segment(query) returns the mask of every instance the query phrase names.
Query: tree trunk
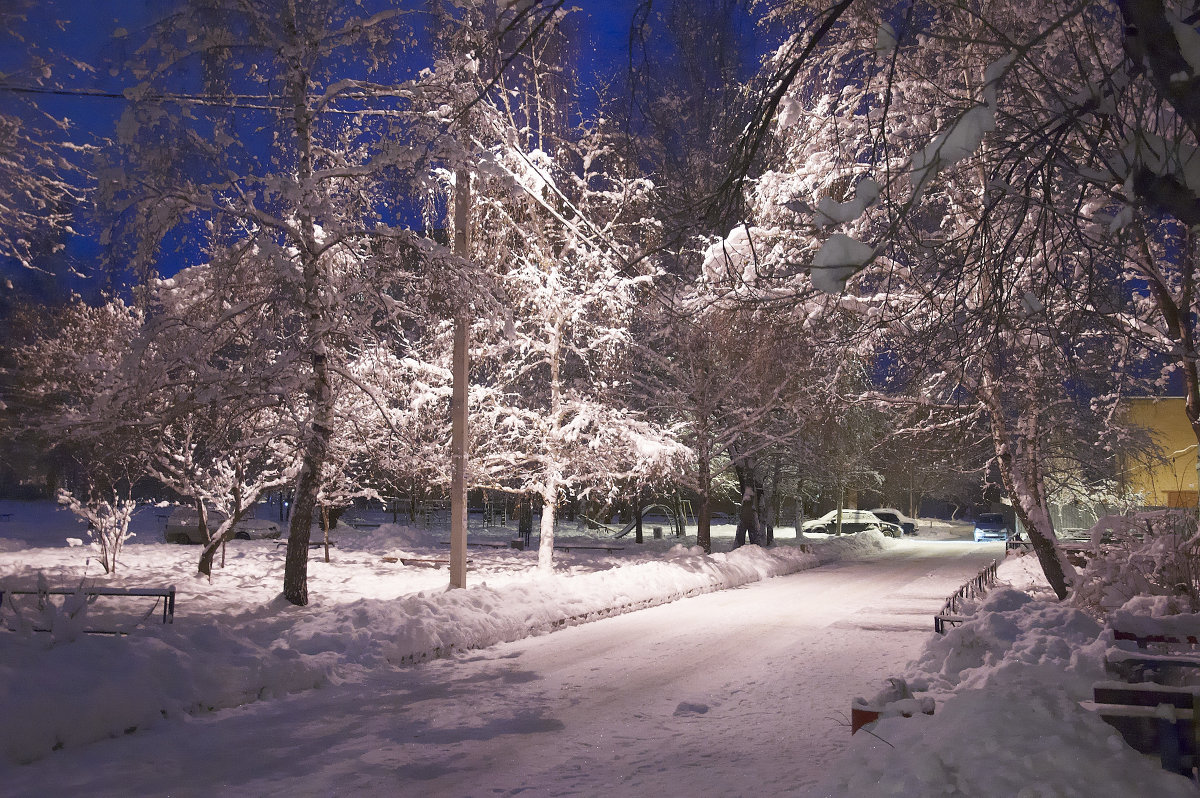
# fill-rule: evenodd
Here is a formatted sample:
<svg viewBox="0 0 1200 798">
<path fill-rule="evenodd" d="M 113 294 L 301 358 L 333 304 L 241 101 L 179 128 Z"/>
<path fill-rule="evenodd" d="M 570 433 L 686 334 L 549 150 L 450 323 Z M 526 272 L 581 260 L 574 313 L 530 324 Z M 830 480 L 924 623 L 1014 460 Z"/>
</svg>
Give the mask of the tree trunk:
<svg viewBox="0 0 1200 798">
<path fill-rule="evenodd" d="M 753 485 L 747 485 L 744 490 L 739 512 L 739 520 L 735 535 L 735 549 L 748 542 L 752 545 L 761 545 L 761 535 L 758 526 L 757 498 Z"/>
<path fill-rule="evenodd" d="M 323 534 L 324 552 L 324 562 L 330 563 L 330 555 L 329 551 L 330 547 L 329 532 L 331 525 L 331 515 L 326 505 L 321 505 L 321 518 Z"/>
<path fill-rule="evenodd" d="M 843 509 L 845 497 L 845 488 L 844 484 L 839 484 L 838 491 L 838 499 L 836 517 L 835 535 L 842 536 Z"/>
<path fill-rule="evenodd" d="M 242 477 L 242 472 L 239 465 L 237 473 L 238 477 L 236 486 L 233 493 L 234 499 L 233 511 L 229 519 L 228 526 L 221 534 L 208 541 L 202 551 L 198 568 L 198 572 L 206 576 L 211 576 L 213 559 L 218 548 L 222 551 L 222 560 L 221 567 L 224 568 L 224 554 L 225 546 L 234 533 L 234 524 L 246 514 L 248 508 L 253 506 L 259 499 L 262 494 L 262 488 L 252 488 L 248 494 L 244 496 L 241 491 Z"/>
<path fill-rule="evenodd" d="M 642 517 L 642 512 L 641 495 L 639 491 L 633 502 L 633 506 L 635 529 L 635 542 L 638 544 L 644 544 Z"/>
<path fill-rule="evenodd" d="M 779 457 L 774 457 L 772 467 L 772 474 L 768 490 L 764 491 L 762 515 L 765 517 L 763 530 L 764 534 L 764 545 L 772 545 L 774 537 L 774 525 L 776 517 L 781 463 Z"/>
<path fill-rule="evenodd" d="M 206 544 L 212 541 L 208 527 L 208 519 L 207 508 L 203 500 L 197 499 L 195 503 L 196 504 L 198 520 L 197 523 L 197 531 L 198 535 Z"/>
<path fill-rule="evenodd" d="M 1029 536 L 1031 544 L 1049 584 L 1060 601 L 1068 596 L 1075 576 L 1075 571 L 1058 547 L 1049 513 L 1045 503 L 1041 474 L 1037 459 L 1038 411 L 1026 408 L 1018 423 L 1021 428 L 1018 435 L 1013 436 L 1006 426 L 1003 408 L 999 400 L 988 387 L 984 386 L 980 393 L 988 412 L 999 471 L 1004 485 L 1017 515 Z"/>
<path fill-rule="evenodd" d="M 804 482 L 803 477 L 798 477 L 797 482 L 796 508 L 795 511 L 795 537 L 798 539 L 804 539 L 803 529 L 804 517 L 805 513 L 804 506 Z"/>
<path fill-rule="evenodd" d="M 525 547 L 528 548 L 531 542 L 533 521 L 532 523 L 532 506 L 533 500 L 531 495 L 523 494 L 518 498 L 517 503 L 516 513 L 518 517 L 518 535 L 524 542 Z"/>
<path fill-rule="evenodd" d="M 674 491 L 674 515 L 675 537 L 684 537 L 686 530 L 686 516 L 684 512 L 683 500 L 678 487 Z"/>
<path fill-rule="evenodd" d="M 698 494 L 697 533 L 697 544 L 707 554 L 711 554 L 712 550 L 710 530 L 710 496 L 711 480 L 710 465 L 705 452 L 698 452 L 698 479 L 699 487 Z"/>
<path fill-rule="evenodd" d="M 306 317 L 305 347 L 311 369 L 308 392 L 312 405 L 310 423 L 301 440 L 301 466 L 296 486 L 285 559 L 283 595 L 292 604 L 303 606 L 308 604 L 307 571 L 311 525 L 333 426 L 335 404 L 329 370 L 326 328 L 330 286 L 322 274 L 315 221 L 308 208 L 314 165 L 312 130 L 312 114 L 308 104 L 310 76 L 305 65 L 297 58 L 293 64 L 294 72 L 288 77 L 287 90 L 291 97 L 297 163 L 296 174 L 298 191 L 296 211 L 300 240 L 295 242 L 300 254 L 303 283 L 303 306 Z M 302 49 L 303 39 L 289 5 L 282 21 L 285 33 L 293 46 Z"/>
<path fill-rule="evenodd" d="M 543 505 L 539 532 L 540 536 L 538 554 L 538 569 L 544 571 L 550 571 L 553 567 L 553 558 L 555 527 L 555 518 L 558 490 L 557 481 L 552 479 L 546 485 L 542 493 Z"/>
<path fill-rule="evenodd" d="M 233 527 L 231 525 L 222 535 L 215 537 L 207 542 L 202 550 L 198 566 L 198 572 L 207 577 L 211 577 L 213 560 L 217 549 L 223 546 L 230 534 L 232 534 Z"/>
</svg>

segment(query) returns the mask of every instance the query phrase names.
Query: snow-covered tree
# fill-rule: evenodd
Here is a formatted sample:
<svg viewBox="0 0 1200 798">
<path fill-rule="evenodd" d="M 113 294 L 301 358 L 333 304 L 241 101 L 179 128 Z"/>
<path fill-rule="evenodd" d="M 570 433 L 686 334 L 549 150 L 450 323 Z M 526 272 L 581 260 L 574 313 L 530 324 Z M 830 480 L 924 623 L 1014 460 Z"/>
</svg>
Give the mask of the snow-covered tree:
<svg viewBox="0 0 1200 798">
<path fill-rule="evenodd" d="M 34 267 L 38 257 L 62 249 L 64 237 L 73 233 L 74 212 L 86 195 L 86 175 L 76 159 L 90 148 L 82 141 L 69 142 L 68 136 L 77 135 L 68 121 L 51 115 L 30 100 L 34 92 L 55 87 L 56 71 L 77 71 L 46 48 L 29 16 L 35 5 L 31 0 L 8 0 L 0 9 L 0 41 L 8 52 L 25 56 L 18 64 L 7 60 L 0 87 L 7 102 L 0 114 L 0 260 L 11 259 L 26 267 Z"/>
<path fill-rule="evenodd" d="M 1053 413 L 1059 433 L 1070 427 L 1062 419 L 1086 416 L 1097 407 L 1088 397 L 1063 393 L 1062 384 L 1082 381 L 1080 367 L 1103 370 L 1095 308 L 1110 304 L 1112 291 L 1098 290 L 1092 248 L 1056 207 L 1043 207 L 1038 195 L 1081 198 L 1079 174 L 1038 171 L 1047 162 L 1029 156 L 1028 139 L 1056 129 L 1046 122 L 1062 95 L 1053 80 L 1098 64 L 1098 58 L 1056 62 L 1085 15 L 1078 7 L 1039 7 L 1034 13 L 1011 4 L 937 4 L 926 13 L 911 9 L 884 19 L 878 9 L 848 2 L 824 8 L 802 2 L 773 4 L 773 22 L 795 25 L 791 39 L 767 60 L 768 88 L 741 152 L 766 153 L 770 168 L 752 176 L 749 161 L 740 164 L 754 222 L 743 235 L 762 275 L 787 276 L 831 294 L 869 330 L 888 331 L 877 340 L 929 376 L 908 381 L 914 403 L 944 406 L 969 397 L 990 427 L 999 474 L 1056 591 L 1065 596 L 1072 568 L 1056 549 L 1047 508 L 1045 478 L 1052 458 L 1047 413 Z M 1013 79 L 1029 64 L 1029 80 Z M 875 267 L 846 286 L 871 261 Z"/>
<path fill-rule="evenodd" d="M 686 454 L 667 429 L 650 423 L 629 406 L 623 358 L 631 345 L 630 326 L 634 309 L 650 280 L 632 267 L 649 184 L 626 174 L 627 165 L 616 155 L 601 121 L 571 141 L 571 131 L 557 131 L 551 152 L 535 148 L 526 151 L 524 135 L 498 149 L 495 163 L 504 179 L 477 189 L 476 259 L 493 263 L 511 306 L 511 319 L 481 335 L 485 347 L 476 356 L 483 389 L 475 403 L 477 455 L 489 485 L 537 495 L 542 503 L 539 567 L 552 567 L 554 529 L 560 498 L 626 482 L 651 479 L 674 470 Z M 549 131 L 543 131 L 543 143 L 550 144 Z"/>
<path fill-rule="evenodd" d="M 10 398 L 9 423 L 33 431 L 62 462 L 71 464 L 58 493 L 61 502 L 89 524 L 89 535 L 106 573 L 115 569 L 122 545 L 129 536 L 128 525 L 135 503 L 132 497 L 133 486 L 144 473 L 145 453 L 149 444 L 147 430 L 138 422 L 148 398 L 125 378 L 134 366 L 133 345 L 144 325 L 144 314 L 116 298 L 96 307 L 78 301 L 64 308 L 59 325 L 12 353 L 20 380 Z"/>
<path fill-rule="evenodd" d="M 455 140 L 445 135 L 469 101 L 461 76 L 474 67 L 469 60 L 437 63 L 427 70 L 408 52 L 421 38 L 425 17 L 405 4 L 277 3 L 265 1 L 194 0 L 151 29 L 134 70 L 141 81 L 120 126 L 122 150 L 102 182 L 108 204 L 117 212 L 114 234 L 134 233 L 132 254 L 148 267 L 168 243 L 189 240 L 201 251 L 240 251 L 276 285 L 275 310 L 285 320 L 287 357 L 294 361 L 299 382 L 291 396 L 299 463 L 284 579 L 284 595 L 295 604 L 307 603 L 308 537 L 336 422 L 339 389 L 353 353 L 346 343 L 393 329 L 434 290 L 427 278 L 460 276 L 462 264 L 417 231 L 426 225 L 413 218 L 432 166 Z"/>
</svg>

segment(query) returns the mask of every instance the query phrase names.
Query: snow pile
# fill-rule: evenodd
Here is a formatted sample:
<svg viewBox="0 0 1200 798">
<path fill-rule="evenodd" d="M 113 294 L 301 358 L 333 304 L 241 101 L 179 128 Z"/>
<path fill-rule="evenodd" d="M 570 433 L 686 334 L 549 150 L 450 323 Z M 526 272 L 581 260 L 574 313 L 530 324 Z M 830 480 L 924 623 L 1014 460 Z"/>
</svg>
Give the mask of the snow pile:
<svg viewBox="0 0 1200 798">
<path fill-rule="evenodd" d="M 388 602 L 365 600 L 335 607 L 320 615 L 301 618 L 283 633 L 282 642 L 288 649 L 335 663 L 373 667 L 414 662 L 460 650 L 480 648 L 571 625 L 792 572 L 816 565 L 819 558 L 795 548 L 763 549 L 749 545 L 733 552 L 705 557 L 700 550 L 677 547 L 668 553 L 668 561 L 639 563 L 578 575 L 530 575 L 522 581 L 500 587 L 480 586 L 463 591 L 427 591 Z"/>
<path fill-rule="evenodd" d="M 1106 645 L 1099 637 L 1103 627 L 1082 611 L 1056 603 L 1037 601 L 1024 592 L 1001 586 L 989 593 L 968 622 L 949 629 L 946 634 L 931 638 L 910 679 L 928 684 L 928 690 L 945 691 L 985 687 L 1000 672 L 1016 663 L 1031 665 L 1051 665 L 1082 674 L 1086 681 L 1103 677 L 1102 657 Z"/>
<path fill-rule="evenodd" d="M 446 557 L 433 532 L 385 524 L 368 533 L 339 532 L 334 562 L 326 564 L 315 553 L 310 563 L 310 607 L 294 607 L 277 596 L 281 555 L 273 541 L 245 541 L 230 547 L 227 567 L 210 582 L 193 577 L 195 548 L 160 544 L 136 545 L 127 550 L 125 567 L 106 584 L 138 584 L 172 575 L 180 591 L 175 624 L 147 623 L 127 638 L 83 635 L 72 641 L 56 641 L 52 636 L 0 631 L 0 757 L 13 764 L 43 757 L 55 748 L 103 739 L 188 713 L 228 707 L 339 682 L 370 668 L 409 663 L 509 640 L 796 571 L 851 554 L 877 552 L 894 543 L 873 532 L 815 545 L 816 554 L 789 545 L 767 549 L 751 546 L 706 556 L 696 547 L 677 546 L 657 553 L 648 547 L 617 555 L 572 552 L 562 557 L 559 572 L 544 576 L 533 568 L 537 553 L 501 549 L 470 552 L 473 587 L 447 591 L 445 570 L 393 563 L 389 552 L 432 559 Z M 30 548 L 3 564 L 3 586 L 27 585 L 35 574 L 28 563 L 45 563 L 56 583 L 79 578 L 79 550 Z M 5 607 L 2 619 L 14 627 L 12 611 Z"/>
<path fill-rule="evenodd" d="M 1104 678 L 1103 657 L 1111 639 L 1097 622 L 1079 610 L 1034 598 L 1016 589 L 999 587 L 982 599 L 971 618 L 942 637 L 934 635 L 906 678 L 917 693 L 927 690 L 939 700 L 934 716 L 884 717 L 867 733 L 855 734 L 840 765 L 813 794 L 825 796 L 899 796 L 968 795 L 973 796 L 1114 795 L 1195 796 L 1195 787 L 1183 777 L 1161 770 L 1156 759 L 1145 757 L 1125 744 L 1118 732 L 1095 715 L 1079 708 L 1078 701 L 1090 698 L 1092 683 Z"/>
<path fill-rule="evenodd" d="M 743 223 L 733 228 L 725 238 L 716 240 L 705 251 L 702 271 L 707 281 L 716 283 L 729 279 L 738 279 L 748 284 L 755 282 L 759 257 L 756 251 L 751 229 Z"/>
<path fill-rule="evenodd" d="M 1200 614 L 1186 613 L 1175 614 L 1172 597 L 1162 596 L 1146 596 L 1133 598 L 1120 608 L 1109 615 L 1110 622 L 1113 628 L 1139 635 L 1147 636 L 1162 635 L 1181 638 L 1200 638 Z"/>
<path fill-rule="evenodd" d="M 957 118 L 948 129 L 938 134 L 920 153 L 913 156 L 911 164 L 911 177 L 914 188 L 914 195 L 919 196 L 939 171 L 949 168 L 974 154 L 981 146 L 984 136 L 995 129 L 995 109 L 986 105 L 975 105 Z"/>
<path fill-rule="evenodd" d="M 1117 732 L 1096 716 L 1083 711 L 1055 680 L 1063 673 L 1057 667 L 1021 665 L 1011 671 L 1010 678 L 977 690 L 966 690 L 938 707 L 935 715 L 881 719 L 871 735 L 860 732 L 851 739 L 848 763 L 835 781 L 812 794 L 847 796 L 971 796 L 975 798 L 1035 798 L 1041 796 L 1195 796 L 1195 787 L 1181 776 L 1163 771 L 1155 760 L 1145 757 L 1126 745 Z"/>
<path fill-rule="evenodd" d="M 152 636 L 120 637 L 84 635 L 67 644 L 52 645 L 47 638 L 0 635 L 0 715 L 6 720 L 0 727 L 0 758 L 15 763 L 33 761 L 60 747 L 77 745 L 153 726 L 157 721 L 187 713 L 230 707 L 329 683 L 330 673 L 290 651 L 208 623 L 189 627 L 162 627 Z"/>
<path fill-rule="evenodd" d="M 830 294 L 837 294 L 844 290 L 846 281 L 864 266 L 874 254 L 873 248 L 845 234 L 836 233 L 823 243 L 813 261 L 811 273 L 813 285 L 820 291 Z"/>
<path fill-rule="evenodd" d="M 803 109 L 802 105 L 794 98 L 785 95 L 780 101 L 777 109 L 776 122 L 781 131 L 786 130 L 797 124 L 802 117 Z"/>
<path fill-rule="evenodd" d="M 864 178 L 856 185 L 854 198 L 846 202 L 838 202 L 830 197 L 824 197 L 820 200 L 813 223 L 822 227 L 830 227 L 839 224 L 846 224 L 856 220 L 877 201 L 880 195 L 880 189 L 877 183 L 869 178 Z"/>
<path fill-rule="evenodd" d="M 898 43 L 898 38 L 894 27 L 889 23 L 885 21 L 878 26 L 876 39 L 875 50 L 876 54 L 881 57 L 887 57 L 894 51 Z"/>
</svg>

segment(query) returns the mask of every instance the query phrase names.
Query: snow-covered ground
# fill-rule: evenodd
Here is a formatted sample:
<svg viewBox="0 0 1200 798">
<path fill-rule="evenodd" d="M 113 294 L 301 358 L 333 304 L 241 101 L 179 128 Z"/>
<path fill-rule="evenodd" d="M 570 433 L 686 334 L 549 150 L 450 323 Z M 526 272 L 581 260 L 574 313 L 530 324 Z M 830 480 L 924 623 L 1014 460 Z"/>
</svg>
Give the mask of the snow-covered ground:
<svg viewBox="0 0 1200 798">
<path fill-rule="evenodd" d="M 1111 729 L 1076 706 L 1098 676 L 1107 642 L 1094 620 L 1049 601 L 1027 557 L 1004 563 L 1003 577 L 1034 594 L 995 590 L 969 622 L 941 639 L 928 631 L 941 599 L 1002 549 L 997 545 L 958 542 L 961 524 L 898 541 L 871 534 L 813 542 L 811 554 L 786 544 L 769 550 L 750 547 L 706 557 L 671 538 L 626 545 L 620 552 L 562 551 L 553 577 L 536 574 L 534 552 L 472 548 L 468 591 L 448 591 L 445 569 L 403 565 L 397 558 L 446 556 L 438 528 L 384 525 L 371 531 L 338 530 L 330 564 L 315 550 L 310 565 L 310 606 L 297 609 L 279 599 L 283 551 L 271 541 L 238 541 L 210 581 L 194 575 L 198 548 L 163 544 L 157 515 L 144 512 L 115 577 L 100 576 L 82 548 L 64 545 L 78 531 L 48 507 L 0 502 L 0 587 L 75 584 L 176 585 L 180 599 L 173 627 L 149 618 L 129 637 L 73 636 L 73 623 L 51 616 L 55 636 L 0 632 L 0 781 L 5 795 L 263 795 L 730 794 L 795 792 L 816 795 L 1195 795 L 1192 785 L 1125 747 Z M 938 699 L 935 716 L 882 720 L 872 734 L 847 735 L 848 702 L 896 674 Z M 149 603 L 102 620 L 132 623 Z M 471 535 L 506 540 L 510 531 L 474 529 Z M 28 602 L 19 618 L 36 620 Z M 4 624 L 20 625 L 5 606 Z"/>
</svg>

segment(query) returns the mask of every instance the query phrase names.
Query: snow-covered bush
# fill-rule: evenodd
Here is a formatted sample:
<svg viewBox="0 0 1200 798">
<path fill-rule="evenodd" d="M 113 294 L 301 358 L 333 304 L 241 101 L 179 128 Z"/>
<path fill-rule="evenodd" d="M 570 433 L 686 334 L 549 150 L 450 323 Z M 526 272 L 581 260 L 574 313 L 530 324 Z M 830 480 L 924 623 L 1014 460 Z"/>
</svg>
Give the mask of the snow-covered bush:
<svg viewBox="0 0 1200 798">
<path fill-rule="evenodd" d="M 1138 596 L 1165 596 L 1176 612 L 1200 612 L 1200 539 L 1195 516 L 1187 510 L 1156 510 L 1125 516 L 1106 516 L 1090 529 L 1091 549 L 1074 598 L 1075 605 L 1099 615 L 1119 607 Z"/>
<path fill-rule="evenodd" d="M 97 553 L 104 572 L 110 574 L 115 571 L 117 560 L 124 542 L 133 536 L 129 529 L 130 522 L 137 503 L 130 498 L 121 496 L 114 491 L 108 495 L 94 490 L 84 500 L 63 489 L 59 495 L 59 501 L 78 517 L 87 522 L 91 548 Z"/>
</svg>

